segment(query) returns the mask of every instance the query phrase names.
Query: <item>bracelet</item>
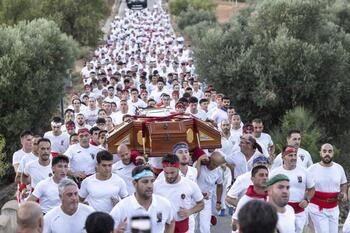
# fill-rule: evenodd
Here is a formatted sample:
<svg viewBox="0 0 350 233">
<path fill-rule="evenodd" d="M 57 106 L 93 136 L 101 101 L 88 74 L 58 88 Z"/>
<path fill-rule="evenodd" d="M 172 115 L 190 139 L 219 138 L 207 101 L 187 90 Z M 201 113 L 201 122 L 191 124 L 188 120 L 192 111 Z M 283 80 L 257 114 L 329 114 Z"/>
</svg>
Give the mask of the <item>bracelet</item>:
<svg viewBox="0 0 350 233">
<path fill-rule="evenodd" d="M 306 197 L 303 199 L 308 202 L 309 204 L 310 202 L 310 200 Z"/>
</svg>

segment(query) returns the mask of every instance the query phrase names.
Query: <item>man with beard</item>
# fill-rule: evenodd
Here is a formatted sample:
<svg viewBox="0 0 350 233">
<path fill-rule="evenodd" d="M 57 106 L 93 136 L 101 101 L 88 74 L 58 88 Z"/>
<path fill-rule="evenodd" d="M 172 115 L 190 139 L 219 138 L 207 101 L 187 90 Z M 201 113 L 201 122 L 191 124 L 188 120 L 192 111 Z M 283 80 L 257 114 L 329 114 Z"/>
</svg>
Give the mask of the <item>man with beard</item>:
<svg viewBox="0 0 350 233">
<path fill-rule="evenodd" d="M 334 233 L 338 232 L 339 209 L 338 204 L 338 197 L 339 195 L 342 201 L 347 201 L 347 179 L 343 167 L 337 163 L 333 162 L 334 150 L 331 144 L 322 144 L 320 153 L 321 161 L 318 163 L 311 165 L 308 170 L 311 175 L 312 173 L 315 183 L 315 195 L 310 201 L 309 208 L 309 212 L 315 228 L 315 233 Z"/>
<path fill-rule="evenodd" d="M 278 217 L 278 221 L 277 226 L 278 232 L 283 233 L 295 233 L 295 216 L 294 211 L 292 207 L 288 205 L 289 197 L 289 178 L 286 176 L 281 174 L 277 174 L 270 179 L 267 184 L 268 188 L 268 202 L 276 208 Z"/>
<path fill-rule="evenodd" d="M 230 122 L 227 120 L 223 120 L 220 125 L 221 131 L 221 142 L 222 146 L 221 151 L 224 153 L 225 157 L 230 155 L 233 152 L 235 144 L 236 144 L 235 138 L 231 136 L 230 128 L 231 128 Z"/>
<path fill-rule="evenodd" d="M 59 196 L 61 200 L 61 205 L 54 208 L 47 213 L 44 217 L 44 233 L 79 233 L 84 232 L 85 222 L 88 216 L 95 210 L 91 207 L 81 203 L 79 203 L 78 188 L 77 184 L 73 181 L 69 179 L 64 179 L 59 183 L 58 188 Z"/>
<path fill-rule="evenodd" d="M 90 132 L 87 128 L 83 128 L 78 130 L 79 143 L 71 145 L 65 153 L 65 155 L 69 158 L 70 162 L 70 169 L 68 173 L 69 175 L 74 177 L 81 181 L 86 178 L 86 177 L 95 173 L 96 160 L 96 156 L 99 151 L 98 147 L 94 146 L 89 143 L 90 136 Z"/>
<path fill-rule="evenodd" d="M 313 163 L 312 159 L 309 152 L 304 149 L 300 147 L 302 138 L 301 134 L 302 133 L 298 130 L 293 129 L 288 132 L 287 137 L 287 145 L 295 146 L 293 147 L 297 148 L 297 165 L 302 167 L 306 169 L 306 168 L 310 167 Z M 280 152 L 273 161 L 272 168 L 273 169 L 278 167 L 282 165 L 283 162 L 282 155 Z"/>
<path fill-rule="evenodd" d="M 232 217 L 233 221 L 232 225 L 232 229 L 234 232 L 237 228 L 238 220 L 238 216 L 241 208 L 248 202 L 252 200 L 257 200 L 266 201 L 267 197 L 266 189 L 266 185 L 268 178 L 268 170 L 266 166 L 264 166 L 260 165 L 253 168 L 251 172 L 251 178 L 253 185 L 250 185 L 247 190 L 245 194 L 238 202 L 237 207 Z"/>
<path fill-rule="evenodd" d="M 43 138 L 38 140 L 38 148 L 39 146 L 38 155 L 38 160 L 35 160 L 29 163 L 25 166 L 24 171 L 22 174 L 21 181 L 22 184 L 28 184 L 30 183 L 32 188 L 36 188 L 35 187 L 40 181 L 45 179 L 49 177 L 52 173 L 50 156 L 51 150 L 51 145 L 50 140 L 46 138 Z M 31 191 L 31 188 L 27 186 L 27 191 Z"/>
<path fill-rule="evenodd" d="M 85 128 L 90 129 L 91 127 L 91 126 L 86 124 L 86 121 L 85 116 L 81 113 L 80 113 L 76 115 L 76 131 L 77 133 L 79 129 Z"/>
<path fill-rule="evenodd" d="M 141 165 L 134 168 L 132 174 L 133 183 L 135 190 L 134 194 L 120 201 L 112 210 L 110 214 L 113 218 L 117 227 L 116 232 L 120 233 L 122 232 L 131 233 L 131 218 L 137 216 L 148 216 L 150 217 L 152 233 L 173 233 L 175 225 L 174 214 L 169 200 L 159 195 L 153 194 L 153 184 L 155 180 L 155 176 L 150 167 Z"/>
<path fill-rule="evenodd" d="M 176 143 L 173 147 L 172 153 L 176 155 L 179 159 L 180 167 L 179 165 L 180 172 L 180 176 L 185 177 L 190 180 L 194 182 L 198 181 L 197 180 L 197 169 L 191 166 L 189 166 L 190 160 L 189 148 L 187 143 L 183 142 Z M 164 173 L 163 171 L 158 175 L 157 180 L 164 180 Z"/>
<path fill-rule="evenodd" d="M 204 207 L 203 195 L 202 195 L 201 191 L 196 183 L 180 175 L 180 163 L 179 158 L 173 154 L 169 154 L 163 157 L 162 162 L 165 179 L 159 179 L 155 182 L 154 187 L 154 193 L 158 194 L 166 198 L 171 201 L 174 212 L 178 214 L 175 215 L 176 224 L 175 222 L 175 233 L 194 232 L 194 228 L 189 231 L 189 217 L 203 209 Z"/>
<path fill-rule="evenodd" d="M 38 202 L 40 199 L 40 205 L 43 213 L 45 214 L 49 211 L 55 207 L 61 204 L 60 198 L 59 200 L 58 185 L 61 180 L 66 178 L 68 170 L 68 165 L 69 161 L 68 157 L 62 155 L 58 155 L 52 159 L 52 170 L 53 176 L 47 178 L 43 180 L 38 183 L 35 189 L 27 201 L 31 201 Z"/>
<path fill-rule="evenodd" d="M 272 177 L 278 174 L 282 174 L 287 176 L 289 180 L 290 190 L 290 196 L 288 204 L 294 209 L 296 216 L 296 233 L 302 233 L 307 220 L 307 215 L 305 210 L 314 194 L 315 190 L 315 185 L 312 175 L 304 169 L 300 167 L 296 166 L 297 162 L 297 149 L 293 146 L 286 146 L 283 150 L 282 155 L 283 165 L 271 171 L 270 175 Z"/>
</svg>

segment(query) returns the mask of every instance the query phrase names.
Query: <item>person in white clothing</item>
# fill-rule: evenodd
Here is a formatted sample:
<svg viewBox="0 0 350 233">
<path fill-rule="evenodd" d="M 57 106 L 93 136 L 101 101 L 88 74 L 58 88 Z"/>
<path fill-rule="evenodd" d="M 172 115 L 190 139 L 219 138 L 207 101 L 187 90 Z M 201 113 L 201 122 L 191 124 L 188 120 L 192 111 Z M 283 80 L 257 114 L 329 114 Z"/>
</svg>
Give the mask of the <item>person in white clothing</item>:
<svg viewBox="0 0 350 233">
<path fill-rule="evenodd" d="M 60 205 L 61 201 L 59 197 L 58 189 L 58 185 L 62 179 L 65 179 L 67 177 L 69 158 L 63 155 L 56 155 L 52 160 L 52 170 L 53 176 L 45 179 L 39 182 L 31 195 L 28 199 L 28 201 L 40 202 L 39 203 L 43 213 L 45 214 L 49 211 L 55 207 Z"/>
<path fill-rule="evenodd" d="M 27 154 L 31 154 L 32 148 L 32 141 L 33 135 L 31 131 L 25 130 L 23 131 L 22 131 L 20 135 L 20 139 L 22 147 L 20 150 L 16 151 L 13 155 L 12 164 L 14 168 L 15 172 L 17 172 L 21 159 Z"/>
<path fill-rule="evenodd" d="M 180 176 L 185 177 L 190 180 L 194 182 L 197 182 L 197 173 L 198 175 L 197 169 L 191 166 L 189 166 L 190 160 L 189 147 L 187 143 L 183 142 L 179 142 L 173 146 L 172 153 L 178 156 L 180 165 L 179 170 L 180 168 Z M 164 173 L 163 171 L 158 175 L 157 179 L 164 179 Z"/>
<path fill-rule="evenodd" d="M 66 132 L 62 132 L 61 128 L 62 126 L 62 121 L 60 117 L 53 117 L 53 119 L 51 123 L 51 128 L 52 130 L 47 132 L 44 134 L 44 138 L 48 138 L 51 142 L 51 152 L 52 156 L 54 156 L 58 154 L 63 154 L 67 149 L 69 145 L 69 136 Z"/>
<path fill-rule="evenodd" d="M 220 123 L 221 135 L 221 142 L 222 146 L 221 151 L 224 153 L 225 157 L 231 155 L 229 154 L 233 153 L 236 143 L 236 142 L 235 138 L 231 136 L 230 128 L 231 128 L 230 122 L 228 120 L 224 120 Z M 237 149 L 240 147 L 236 147 Z"/>
<path fill-rule="evenodd" d="M 142 216 L 148 216 L 150 219 L 151 233 L 158 233 L 162 232 L 167 233 L 173 233 L 175 225 L 174 214 L 169 200 L 159 195 L 153 194 L 153 183 L 155 180 L 154 174 L 148 166 L 141 165 L 134 168 L 132 172 L 133 182 L 135 190 L 134 194 L 122 200 L 114 207 L 110 213 L 115 222 L 116 228 L 116 232 L 119 233 L 123 232 L 127 233 L 131 233 L 131 221 L 133 217 Z"/>
<path fill-rule="evenodd" d="M 266 185 L 268 178 L 268 170 L 266 166 L 260 165 L 255 167 L 254 167 L 251 172 L 251 178 L 253 185 L 250 185 L 247 190 L 244 196 L 239 200 L 235 211 L 232 217 L 233 222 L 232 223 L 232 230 L 234 231 L 238 229 L 238 215 L 242 207 L 248 202 L 252 200 L 257 200 L 266 201 L 267 198 Z"/>
<path fill-rule="evenodd" d="M 311 200 L 308 209 L 316 233 L 338 233 L 339 216 L 338 197 L 339 195 L 342 201 L 347 201 L 347 179 L 343 167 L 337 163 L 333 162 L 334 150 L 331 144 L 326 143 L 321 146 L 320 154 L 321 158 L 320 162 L 312 165 L 308 168 L 308 172 L 312 175 L 315 182 L 315 195 Z"/>
<path fill-rule="evenodd" d="M 249 186 L 253 184 L 251 178 L 251 172 L 249 171 L 237 177 L 237 178 L 232 185 L 227 193 L 225 200 L 228 204 L 235 206 L 237 206 L 238 201 L 244 194 L 247 190 Z M 253 169 L 255 168 L 254 167 L 262 165 L 263 166 L 268 166 L 268 160 L 266 157 L 262 156 L 257 156 L 253 161 Z"/>
<path fill-rule="evenodd" d="M 38 144 L 39 149 L 38 160 L 35 160 L 29 163 L 25 166 L 24 171 L 21 178 L 21 183 L 26 185 L 31 184 L 31 187 L 27 186 L 26 190 L 30 192 L 32 188 L 36 188 L 35 187 L 40 181 L 45 179 L 52 175 L 51 162 L 50 154 L 51 150 L 51 147 L 50 140 L 46 138 L 41 138 L 43 139 L 39 139 Z"/>
<path fill-rule="evenodd" d="M 279 233 L 295 233 L 296 231 L 295 229 L 296 219 L 294 211 L 292 207 L 288 205 L 289 197 L 290 193 L 289 192 L 289 178 L 282 174 L 277 174 L 269 179 L 267 184 L 268 188 L 268 202 L 276 208 L 278 217 L 277 229 Z"/>
<path fill-rule="evenodd" d="M 178 156 L 173 154 L 168 154 L 162 158 L 162 162 L 165 179 L 158 179 L 154 184 L 154 193 L 162 196 L 166 198 L 171 201 L 174 212 L 176 213 L 175 218 L 175 232 L 182 233 L 189 232 L 190 228 L 189 219 L 190 216 L 202 210 L 204 207 L 203 195 L 202 195 L 201 191 L 196 183 L 180 175 L 180 162 Z M 191 232 L 195 232 L 193 228 Z"/>
<path fill-rule="evenodd" d="M 220 152 L 216 151 L 209 156 L 205 155 L 200 156 L 194 165 L 198 171 L 198 175 L 197 182 L 203 194 L 204 198 L 204 208 L 197 216 L 196 224 L 199 228 L 201 233 L 210 233 L 210 224 L 212 209 L 212 204 L 213 190 L 216 190 L 216 209 L 218 212 L 221 208 L 221 198 L 223 190 L 223 180 L 221 175 L 220 166 L 224 164 L 225 160 L 223 156 Z"/>
<path fill-rule="evenodd" d="M 344 223 L 343 227 L 342 231 L 343 229 L 343 233 L 350 233 L 350 213 L 349 213 Z"/>
<path fill-rule="evenodd" d="M 260 119 L 257 118 L 252 121 L 253 129 L 254 127 L 253 135 L 259 144 L 263 147 L 268 151 L 269 155 L 274 153 L 275 149 L 275 147 L 270 135 L 266 133 L 263 132 L 264 128 L 263 121 Z"/>
<path fill-rule="evenodd" d="M 240 137 L 239 148 L 240 149 L 236 150 L 232 153 L 225 156 L 225 160 L 229 167 L 230 166 L 234 166 L 233 172 L 235 173 L 231 177 L 237 178 L 238 176 L 243 174 L 249 171 L 253 168 L 253 161 L 256 157 L 264 155 L 262 153 L 263 151 L 261 147 L 256 141 L 254 137 L 250 134 L 244 134 L 244 135 Z"/>
<path fill-rule="evenodd" d="M 99 150 L 98 147 L 89 144 L 90 137 L 90 133 L 87 128 L 83 128 L 78 130 L 79 143 L 71 145 L 64 154 L 70 159 L 70 169 L 68 173 L 69 175 L 74 177 L 80 181 L 86 178 L 86 177 L 95 173 L 96 160 L 96 156 Z"/>
<path fill-rule="evenodd" d="M 59 196 L 61 200 L 61 205 L 54 208 L 47 213 L 44 217 L 44 233 L 78 233 L 85 232 L 84 228 L 86 219 L 94 210 L 93 208 L 84 204 L 79 203 L 78 188 L 77 184 L 73 181 L 69 179 L 62 179 L 58 186 Z"/>
<path fill-rule="evenodd" d="M 90 206 L 91 206 L 97 211 L 109 213 L 112 209 L 119 201 L 121 199 L 125 198 L 128 194 L 125 182 L 117 175 L 112 173 L 113 155 L 107 151 L 101 151 L 97 153 L 96 161 L 97 159 L 96 174 L 90 176 L 83 180 L 80 190 L 79 189 L 80 202 L 84 203 L 85 199 Z"/>
<path fill-rule="evenodd" d="M 291 145 L 296 147 L 298 149 L 297 152 L 297 165 L 306 168 L 310 167 L 313 163 L 311 156 L 309 152 L 300 147 L 301 143 L 301 132 L 298 130 L 293 130 L 295 129 L 288 131 L 287 138 L 287 145 Z M 282 165 L 283 161 L 282 159 L 282 155 L 280 152 L 273 161 L 272 168 L 273 169 Z"/>
<path fill-rule="evenodd" d="M 288 204 L 294 209 L 296 216 L 296 233 L 300 233 L 303 232 L 305 225 L 307 221 L 307 215 L 305 209 L 308 205 L 315 192 L 315 184 L 313 178 L 310 173 L 303 168 L 296 166 L 297 160 L 297 148 L 293 146 L 286 146 L 283 150 L 282 154 L 283 162 L 283 166 L 273 169 L 270 174 L 272 177 L 278 174 L 286 175 L 289 179 L 290 191 L 290 195 Z"/>
<path fill-rule="evenodd" d="M 188 113 L 197 118 L 203 121 L 207 120 L 207 114 L 202 110 L 198 108 L 198 99 L 195 97 L 193 96 L 189 98 L 189 106 L 187 112 Z"/>
<path fill-rule="evenodd" d="M 164 82 L 163 78 L 158 78 L 157 83 L 157 88 L 151 92 L 150 97 L 150 98 L 154 99 L 157 103 L 160 103 L 161 99 L 162 98 L 160 98 L 163 93 L 165 93 L 169 95 L 169 94 L 165 87 L 163 86 L 165 86 L 165 82 Z"/>
</svg>

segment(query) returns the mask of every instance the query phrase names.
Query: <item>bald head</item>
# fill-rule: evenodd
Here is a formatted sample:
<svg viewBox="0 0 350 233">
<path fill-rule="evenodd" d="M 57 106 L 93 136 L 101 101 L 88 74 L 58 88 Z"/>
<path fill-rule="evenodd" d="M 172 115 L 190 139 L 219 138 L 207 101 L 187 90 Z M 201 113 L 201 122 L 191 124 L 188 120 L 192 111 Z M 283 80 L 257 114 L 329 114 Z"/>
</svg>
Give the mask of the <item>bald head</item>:
<svg viewBox="0 0 350 233">
<path fill-rule="evenodd" d="M 210 163 L 209 167 L 211 167 L 208 169 L 212 170 L 220 166 L 225 163 L 225 160 L 222 154 L 219 151 L 215 151 L 211 154 L 210 159 Z"/>
<path fill-rule="evenodd" d="M 42 232 L 43 228 L 43 215 L 40 206 L 36 203 L 31 201 L 27 201 L 29 202 L 26 202 L 20 206 L 17 212 L 17 226 L 18 224 L 17 232 Z"/>
<path fill-rule="evenodd" d="M 126 165 L 130 164 L 131 161 L 130 152 L 128 148 L 125 144 L 121 144 L 120 146 L 119 144 L 117 151 L 118 155 L 120 158 L 123 164 Z"/>
</svg>

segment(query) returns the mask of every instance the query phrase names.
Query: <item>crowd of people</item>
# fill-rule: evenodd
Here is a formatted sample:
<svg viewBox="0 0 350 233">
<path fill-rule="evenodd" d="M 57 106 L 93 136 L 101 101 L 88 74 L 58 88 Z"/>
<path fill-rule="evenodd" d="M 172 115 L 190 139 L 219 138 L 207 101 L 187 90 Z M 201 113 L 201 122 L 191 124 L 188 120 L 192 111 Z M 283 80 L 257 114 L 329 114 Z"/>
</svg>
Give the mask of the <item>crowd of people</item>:
<svg viewBox="0 0 350 233">
<path fill-rule="evenodd" d="M 217 92 L 212 85 L 207 85 L 197 76 L 190 46 L 185 43 L 183 37 L 177 37 L 172 28 L 169 16 L 158 3 L 154 8 L 135 11 L 126 9 L 124 17 L 116 16 L 111 25 L 111 33 L 106 42 L 95 50 L 92 60 L 87 62 L 81 72 L 81 77 L 84 88 L 83 92 L 72 95 L 71 103 L 64 112 L 64 119 L 53 117 L 50 130 L 43 135 L 36 135 L 25 129 L 20 136 L 22 148 L 13 154 L 13 166 L 16 172 L 15 180 L 18 185 L 17 199 L 20 205 L 17 215 L 19 232 L 76 233 L 80 232 L 97 233 L 113 232 L 192 233 L 196 232 L 209 233 L 212 225 L 216 225 L 218 216 L 232 215 L 232 231 L 244 233 L 260 232 L 300 233 L 304 231 L 310 218 L 316 233 L 338 233 L 339 212 L 338 201 L 347 201 L 347 180 L 343 167 L 333 161 L 334 149 L 330 143 L 323 144 L 320 149 L 320 162 L 314 164 L 309 153 L 301 147 L 302 133 L 296 129 L 291 129 L 286 137 L 286 144 L 281 153 L 275 156 L 275 146 L 269 134 L 265 133 L 263 121 L 257 118 L 243 124 L 240 116 L 232 105 L 230 98 Z M 191 155 L 187 142 L 179 142 L 163 157 L 147 159 L 124 143 L 119 145 L 117 154 L 112 154 L 108 151 L 107 138 L 110 132 L 132 121 L 134 116 L 146 110 L 155 109 L 166 112 L 187 114 L 206 122 L 221 133 L 222 148 L 214 150 L 204 150 L 197 148 Z M 343 233 L 350 233 L 350 217 L 344 225 Z"/>
</svg>

